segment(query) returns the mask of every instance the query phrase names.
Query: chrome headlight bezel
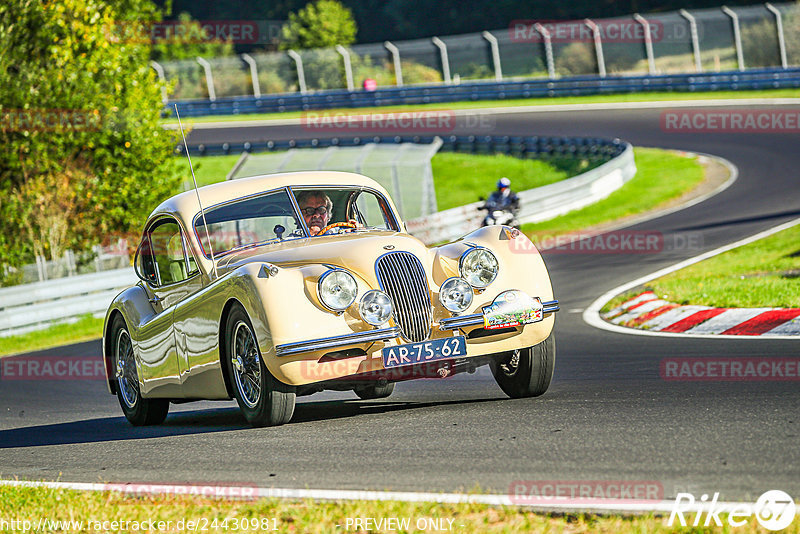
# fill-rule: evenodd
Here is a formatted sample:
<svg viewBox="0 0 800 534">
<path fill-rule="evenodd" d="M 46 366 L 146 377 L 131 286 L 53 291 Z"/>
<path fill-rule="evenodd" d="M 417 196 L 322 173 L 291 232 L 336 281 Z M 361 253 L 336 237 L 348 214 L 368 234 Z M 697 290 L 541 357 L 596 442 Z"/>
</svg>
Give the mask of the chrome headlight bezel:
<svg viewBox="0 0 800 534">
<path fill-rule="evenodd" d="M 375 289 L 367 291 L 363 294 L 359 302 L 359 314 L 364 321 L 373 326 L 379 326 L 386 323 L 392 316 L 394 309 L 394 305 L 392 299 L 388 294 L 380 290 Z M 373 317 L 369 318 L 369 312 L 365 311 L 368 300 L 375 296 L 384 297 L 388 305 L 388 311 L 383 319 Z"/>
<path fill-rule="evenodd" d="M 468 284 L 475 288 L 480 289 L 487 287 L 496 279 L 500 269 L 499 262 L 496 256 L 486 247 L 472 247 L 463 253 L 459 260 L 459 269 L 460 277 L 467 281 Z M 487 283 L 480 280 L 476 280 L 475 277 L 469 274 L 465 273 L 465 265 L 469 257 L 475 254 L 488 254 L 495 266 L 493 274 L 491 278 Z"/>
<path fill-rule="evenodd" d="M 471 285 L 464 279 L 460 277 L 451 277 L 441 284 L 439 292 L 439 302 L 444 308 L 453 313 L 460 313 L 469 308 L 473 301 L 473 290 Z M 447 286 L 455 285 L 460 283 L 464 285 L 462 293 L 466 298 L 467 302 L 460 308 L 456 306 L 450 306 L 446 301 L 445 296 L 449 288 Z"/>
<path fill-rule="evenodd" d="M 350 307 L 356 299 L 358 295 L 358 285 L 353 275 L 343 269 L 330 269 L 320 276 L 317 283 L 317 295 L 321 304 L 327 308 L 335 312 L 340 313 Z M 332 279 L 330 277 L 335 275 L 340 280 L 346 280 L 348 284 L 352 286 L 352 297 L 347 304 L 342 306 L 342 303 L 336 303 L 332 304 L 329 300 L 325 298 L 325 282 L 331 283 Z M 344 274 L 345 278 L 339 278 Z"/>
</svg>

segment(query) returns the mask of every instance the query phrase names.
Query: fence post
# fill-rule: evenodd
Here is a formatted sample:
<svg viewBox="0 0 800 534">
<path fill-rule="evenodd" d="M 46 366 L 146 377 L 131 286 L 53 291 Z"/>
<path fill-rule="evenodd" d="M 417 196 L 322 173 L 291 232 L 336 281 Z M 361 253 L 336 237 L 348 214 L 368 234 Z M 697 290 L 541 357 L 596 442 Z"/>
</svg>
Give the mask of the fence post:
<svg viewBox="0 0 800 534">
<path fill-rule="evenodd" d="M 779 50 L 780 52 L 781 64 L 784 69 L 788 68 L 788 64 L 782 20 L 782 16 L 779 10 L 770 3 L 768 1 L 764 6 L 775 16 Z"/>
<path fill-rule="evenodd" d="M 349 91 L 354 91 L 353 75 L 350 55 L 348 50 L 341 45 L 336 45 L 335 48 L 340 55 L 342 56 L 344 64 L 346 81 L 347 87 Z"/>
<path fill-rule="evenodd" d="M 542 36 L 544 40 L 545 54 L 549 78 L 554 79 L 555 77 L 555 71 L 551 36 L 550 32 L 544 26 L 537 22 L 534 27 Z"/>
<path fill-rule="evenodd" d="M 250 67 L 251 78 L 253 87 L 254 96 L 257 98 L 261 98 L 260 84 L 258 78 L 257 65 L 254 59 L 248 53 L 244 53 L 240 56 Z"/>
<path fill-rule="evenodd" d="M 294 61 L 296 65 L 296 67 L 300 92 L 302 94 L 306 94 L 307 90 L 302 59 L 300 55 L 297 51 L 293 50 L 288 50 L 287 53 Z"/>
<path fill-rule="evenodd" d="M 363 147 L 359 150 L 359 154 L 354 164 L 355 172 L 361 174 L 364 162 L 376 145 L 375 143 L 368 143 L 361 146 Z"/>
<path fill-rule="evenodd" d="M 598 73 L 600 77 L 606 77 L 606 72 L 602 44 L 602 40 L 599 28 L 597 24 L 588 18 L 583 21 L 590 29 L 593 33 L 594 43 L 598 67 Z"/>
<path fill-rule="evenodd" d="M 644 32 L 644 41 L 646 54 L 648 62 L 648 71 L 650 75 L 656 74 L 655 62 L 654 58 L 652 38 L 650 31 L 650 26 L 648 21 L 638 13 L 634 13 L 633 17 L 638 23 L 642 25 Z"/>
<path fill-rule="evenodd" d="M 433 44 L 439 49 L 441 58 L 444 81 L 447 85 L 452 83 L 450 73 L 449 61 L 447 49 L 446 45 L 441 39 L 436 36 L 435 35 L 432 39 Z"/>
<path fill-rule="evenodd" d="M 47 280 L 46 264 L 43 262 L 47 261 L 41 256 L 37 255 L 35 257 L 38 274 L 39 280 L 43 281 Z"/>
<path fill-rule="evenodd" d="M 391 162 L 392 190 L 397 207 L 404 219 L 403 210 L 403 201 L 399 181 L 399 175 L 397 167 L 408 149 L 412 143 L 403 143 L 397 151 L 395 156 Z"/>
<path fill-rule="evenodd" d="M 168 99 L 165 73 L 163 68 L 160 64 L 156 62 L 151 60 L 150 65 L 156 72 L 159 78 L 162 83 L 161 91 L 162 97 L 162 103 L 166 104 L 168 103 Z"/>
<path fill-rule="evenodd" d="M 703 70 L 700 52 L 699 39 L 697 29 L 696 20 L 694 16 L 690 14 L 687 10 L 681 9 L 679 12 L 681 16 L 685 18 L 688 22 L 690 27 L 690 33 L 692 41 L 692 47 L 696 72 L 702 72 Z"/>
<path fill-rule="evenodd" d="M 730 17 L 732 21 L 737 58 L 738 68 L 743 71 L 745 67 L 743 55 L 739 21 L 738 16 L 734 11 L 726 6 L 722 6 L 721 9 L 724 13 Z"/>
<path fill-rule="evenodd" d="M 394 44 L 389 41 L 384 41 L 384 47 L 389 51 L 392 56 L 395 74 L 396 82 L 396 86 L 403 86 L 402 67 L 400 57 L 399 50 Z"/>
<path fill-rule="evenodd" d="M 204 68 L 208 92 L 210 101 L 215 101 L 216 97 L 211 66 L 209 62 L 203 58 L 197 56 L 196 61 Z"/>
<path fill-rule="evenodd" d="M 503 79 L 500 54 L 499 53 L 499 48 L 497 39 L 489 31 L 483 31 L 482 34 L 483 38 L 489 42 L 491 48 L 492 58 L 496 81 L 502 81 Z"/>
</svg>

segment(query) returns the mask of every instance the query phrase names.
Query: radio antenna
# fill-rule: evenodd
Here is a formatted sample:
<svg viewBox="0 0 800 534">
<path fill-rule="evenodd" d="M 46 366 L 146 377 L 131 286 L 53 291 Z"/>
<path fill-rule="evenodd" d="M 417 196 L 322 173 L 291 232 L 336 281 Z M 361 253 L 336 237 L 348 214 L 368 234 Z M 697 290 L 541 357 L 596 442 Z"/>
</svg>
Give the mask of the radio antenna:
<svg viewBox="0 0 800 534">
<path fill-rule="evenodd" d="M 207 222 L 200 198 L 198 187 L 193 167 L 188 148 L 177 105 L 175 104 L 175 110 L 183 140 L 186 155 L 189 162 L 191 172 L 198 203 L 203 221 L 206 235 L 207 237 L 215 279 L 218 278 L 218 274 L 216 265 Z"/>
</svg>

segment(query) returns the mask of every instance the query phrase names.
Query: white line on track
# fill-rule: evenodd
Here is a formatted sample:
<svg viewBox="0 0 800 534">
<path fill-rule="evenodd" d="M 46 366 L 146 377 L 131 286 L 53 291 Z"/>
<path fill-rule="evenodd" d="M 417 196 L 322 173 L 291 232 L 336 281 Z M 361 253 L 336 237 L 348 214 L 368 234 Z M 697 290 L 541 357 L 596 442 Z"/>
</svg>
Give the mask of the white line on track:
<svg viewBox="0 0 800 534">
<path fill-rule="evenodd" d="M 624 499 L 573 499 L 566 497 L 545 497 L 538 504 L 533 497 L 513 497 L 509 495 L 417 492 L 275 488 L 262 488 L 226 486 L 226 490 L 232 495 L 295 500 L 336 501 L 362 500 L 369 501 L 433 502 L 440 503 L 469 503 L 526 508 L 535 510 L 565 512 L 591 511 L 601 513 L 644 513 L 651 512 L 662 513 L 671 512 L 675 501 L 661 500 L 632 500 L 628 502 Z M 137 483 L 129 483 L 130 492 L 122 488 L 127 484 L 110 484 L 34 481 L 0 480 L 0 485 L 19 487 L 65 489 L 84 491 L 117 491 L 124 494 L 172 495 L 177 494 L 208 495 L 204 488 L 214 489 L 214 485 L 197 484 L 190 486 Z M 699 513 L 707 509 L 707 503 L 698 501 L 696 505 L 682 504 L 681 509 L 686 513 Z M 733 507 L 752 506 L 752 503 L 736 502 L 717 502 L 717 508 L 733 509 Z"/>
<path fill-rule="evenodd" d="M 585 310 L 582 317 L 586 323 L 597 328 L 613 332 L 636 335 L 671 337 L 704 338 L 709 339 L 735 339 L 739 340 L 748 339 L 767 339 L 771 340 L 780 339 L 789 339 L 797 341 L 799 337 L 788 335 L 758 336 L 724 335 L 714 334 L 693 334 L 660 332 L 624 327 L 608 323 L 601 318 L 599 313 L 604 304 L 619 294 L 642 285 L 652 280 L 736 248 L 756 241 L 800 224 L 800 217 L 764 231 L 680 262 L 616 287 L 606 292 L 589 305 Z"/>
<path fill-rule="evenodd" d="M 653 101 L 604 103 L 537 105 L 458 109 L 452 111 L 457 116 L 528 113 L 543 112 L 574 112 L 637 109 L 686 108 L 745 106 L 763 105 L 768 106 L 800 106 L 800 98 L 752 98 L 750 99 L 729 99 Z M 190 123 L 192 130 L 225 128 L 298 125 L 302 124 L 302 117 L 284 119 L 272 119 L 202 122 Z M 380 113 L 394 113 L 447 110 L 447 103 L 442 103 L 441 108 L 427 107 L 410 110 L 403 109 L 380 111 L 370 111 L 363 108 L 353 108 L 352 113 L 346 108 L 337 109 L 336 113 L 343 113 L 356 116 Z M 162 125 L 166 129 L 177 129 L 177 124 L 167 123 Z M 325 113 L 325 110 L 314 110 L 315 113 Z"/>
</svg>

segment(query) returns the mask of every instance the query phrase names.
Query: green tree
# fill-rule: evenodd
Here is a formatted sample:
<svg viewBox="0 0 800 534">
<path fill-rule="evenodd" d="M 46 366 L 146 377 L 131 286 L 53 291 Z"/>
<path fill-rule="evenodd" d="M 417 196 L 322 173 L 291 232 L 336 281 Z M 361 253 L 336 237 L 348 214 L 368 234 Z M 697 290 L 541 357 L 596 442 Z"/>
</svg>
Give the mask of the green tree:
<svg viewBox="0 0 800 534">
<path fill-rule="evenodd" d="M 282 50 L 332 47 L 338 44 L 345 46 L 355 42 L 357 30 L 355 22 L 351 11 L 336 0 L 319 0 L 308 4 L 296 13 L 290 13 L 288 22 L 282 28 L 283 41 L 280 46 Z"/>
<path fill-rule="evenodd" d="M 113 28 L 126 21 L 158 20 L 159 13 L 149 0 L 119 0 L 111 4 L 97 0 L 62 0 L 58 3 L 35 0 L 6 0 L 0 8 L 0 147 L 0 278 L 4 272 L 3 266 L 30 262 L 34 252 L 57 257 L 65 247 L 80 251 L 113 235 L 136 235 L 147 215 L 161 200 L 175 192 L 180 181 L 172 154 L 175 138 L 158 124 L 162 108 L 160 84 L 148 65 L 150 44 L 119 39 Z"/>
<path fill-rule="evenodd" d="M 188 59 L 194 61 L 196 57 L 213 58 L 234 55 L 234 46 L 232 40 L 224 41 L 217 39 L 210 39 L 206 34 L 200 23 L 192 18 L 189 13 L 184 12 L 179 15 L 178 20 L 175 24 L 164 24 L 164 31 L 153 40 L 152 59 L 159 61 L 181 60 Z"/>
</svg>

